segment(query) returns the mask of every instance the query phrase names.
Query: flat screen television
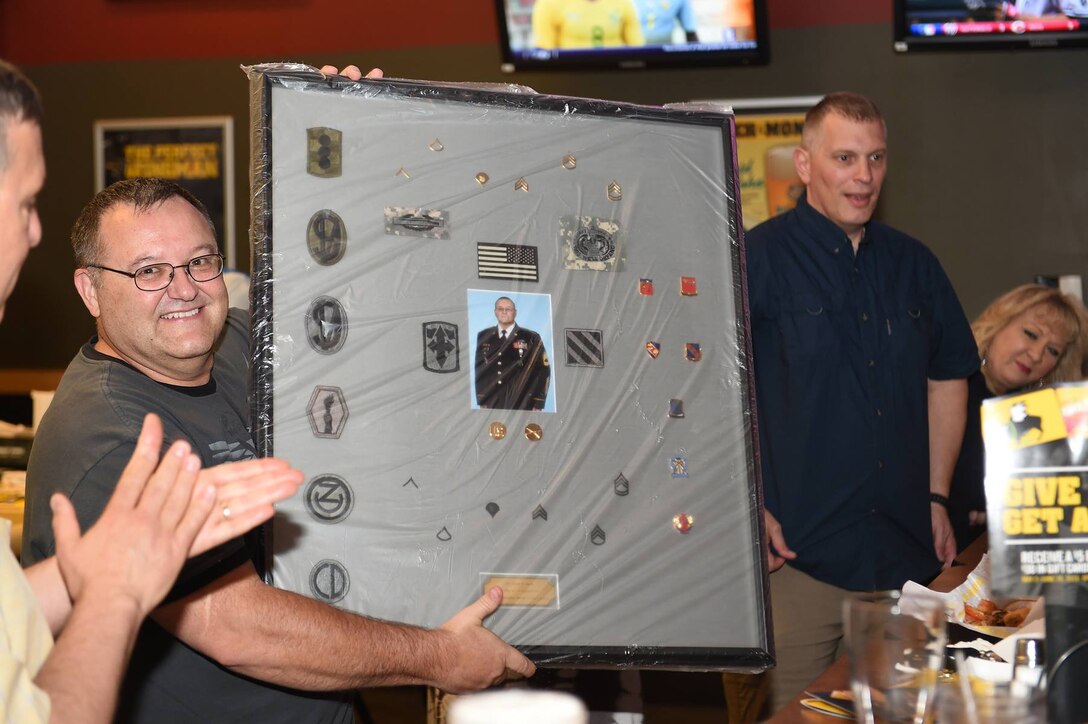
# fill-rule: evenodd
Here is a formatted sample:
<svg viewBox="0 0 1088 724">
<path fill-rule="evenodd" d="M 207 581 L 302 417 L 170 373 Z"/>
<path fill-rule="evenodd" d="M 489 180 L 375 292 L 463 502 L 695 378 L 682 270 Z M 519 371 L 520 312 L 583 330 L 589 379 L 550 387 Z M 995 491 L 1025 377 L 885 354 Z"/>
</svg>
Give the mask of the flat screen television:
<svg viewBox="0 0 1088 724">
<path fill-rule="evenodd" d="M 894 49 L 898 52 L 932 49 L 982 49 L 1049 48 L 1088 45 L 1088 0 L 894 0 Z"/>
<path fill-rule="evenodd" d="M 504 71 L 554 69 L 600 68 L 635 68 L 704 65 L 747 64 L 766 64 L 768 60 L 768 35 L 766 21 L 766 0 L 496 0 Z"/>
</svg>

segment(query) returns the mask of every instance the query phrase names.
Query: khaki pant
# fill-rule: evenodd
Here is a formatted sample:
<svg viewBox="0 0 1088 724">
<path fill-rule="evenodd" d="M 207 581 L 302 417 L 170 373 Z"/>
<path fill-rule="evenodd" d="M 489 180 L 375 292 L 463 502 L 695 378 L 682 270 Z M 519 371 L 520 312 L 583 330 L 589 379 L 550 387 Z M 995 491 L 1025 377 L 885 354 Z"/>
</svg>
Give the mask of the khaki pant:
<svg viewBox="0 0 1088 724">
<path fill-rule="evenodd" d="M 844 651 L 842 615 L 843 600 L 851 596 L 851 592 L 819 581 L 787 565 L 770 576 L 772 617 L 777 664 L 775 668 L 763 674 L 754 675 L 726 673 L 722 676 L 730 723 L 762 721 L 787 704 L 835 661 Z"/>
</svg>

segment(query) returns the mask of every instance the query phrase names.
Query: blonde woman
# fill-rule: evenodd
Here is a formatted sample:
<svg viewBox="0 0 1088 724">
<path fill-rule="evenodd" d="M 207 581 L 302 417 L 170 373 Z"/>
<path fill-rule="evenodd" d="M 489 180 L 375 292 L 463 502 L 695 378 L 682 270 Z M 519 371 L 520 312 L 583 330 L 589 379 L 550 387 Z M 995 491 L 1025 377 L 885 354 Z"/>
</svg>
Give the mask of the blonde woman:
<svg viewBox="0 0 1088 724">
<path fill-rule="evenodd" d="M 968 416 L 963 445 L 955 470 L 950 493 L 949 510 L 957 545 L 961 550 L 985 530 L 984 459 L 979 408 L 983 400 L 1037 386 L 1083 378 L 1082 367 L 1088 340 L 1088 314 L 1079 300 L 1052 287 L 1032 284 L 1017 287 L 993 301 L 971 325 L 981 360 L 980 371 L 968 380 Z"/>
</svg>

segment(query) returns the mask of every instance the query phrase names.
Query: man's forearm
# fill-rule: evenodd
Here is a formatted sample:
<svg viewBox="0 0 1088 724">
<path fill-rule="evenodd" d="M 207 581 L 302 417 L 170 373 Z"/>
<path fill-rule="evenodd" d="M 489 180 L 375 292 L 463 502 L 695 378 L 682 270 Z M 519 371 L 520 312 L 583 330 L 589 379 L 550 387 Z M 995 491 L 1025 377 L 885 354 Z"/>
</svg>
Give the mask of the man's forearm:
<svg viewBox="0 0 1088 724">
<path fill-rule="evenodd" d="M 54 638 L 58 635 L 68 618 L 72 609 L 69 594 L 54 557 L 51 557 L 23 571 L 44 614 Z"/>
<path fill-rule="evenodd" d="M 949 380 L 928 380 L 928 419 L 929 423 L 930 491 L 945 496 L 949 495 L 953 473 L 963 440 L 967 412 L 967 385 L 964 379 Z"/>
<path fill-rule="evenodd" d="M 122 677 L 142 620 L 135 602 L 116 597 L 91 596 L 81 600 L 73 609 L 61 635 L 34 682 L 49 695 L 52 707 L 51 721 L 69 723 L 100 722 L 104 724 L 112 720 Z"/>
<path fill-rule="evenodd" d="M 378 621 L 346 612 L 293 593 L 266 586 L 257 577 L 250 566 L 242 566 L 191 597 L 159 609 L 152 616 L 182 640 L 237 673 L 282 686 L 317 691 L 388 685 L 434 683 L 428 672 L 442 668 L 444 632 Z"/>
</svg>

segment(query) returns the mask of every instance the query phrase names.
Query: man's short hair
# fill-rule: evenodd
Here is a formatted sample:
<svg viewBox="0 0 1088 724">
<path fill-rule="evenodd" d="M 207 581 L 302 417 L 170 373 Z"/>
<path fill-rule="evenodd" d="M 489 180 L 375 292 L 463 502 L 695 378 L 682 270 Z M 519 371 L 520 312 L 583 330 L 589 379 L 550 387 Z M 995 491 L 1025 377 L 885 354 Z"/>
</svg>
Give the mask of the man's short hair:
<svg viewBox="0 0 1088 724">
<path fill-rule="evenodd" d="M 40 126 L 43 121 L 44 113 L 40 95 L 35 87 L 18 68 L 0 59 L 0 173 L 7 167 L 7 134 L 9 123 L 23 121 L 31 121 Z"/>
<path fill-rule="evenodd" d="M 134 206 L 137 211 L 147 211 L 173 198 L 181 198 L 195 208 L 205 220 L 215 236 L 215 226 L 204 204 L 190 192 L 173 182 L 159 178 L 132 178 L 116 182 L 100 192 L 83 208 L 73 228 L 71 238 L 77 269 L 99 263 L 102 250 L 100 235 L 101 220 L 110 209 L 123 204 Z"/>
<path fill-rule="evenodd" d="M 496 309 L 500 301 L 506 300 L 511 303 L 509 304 L 516 309 L 516 305 L 513 300 L 509 297 L 503 296 L 496 299 L 495 304 Z"/>
<path fill-rule="evenodd" d="M 833 113 L 855 122 L 867 122 L 876 121 L 885 126 L 885 119 L 878 107 L 868 98 L 858 93 L 843 91 L 827 94 L 806 113 L 803 129 L 803 141 L 808 143 L 813 132 L 827 116 Z"/>
</svg>

